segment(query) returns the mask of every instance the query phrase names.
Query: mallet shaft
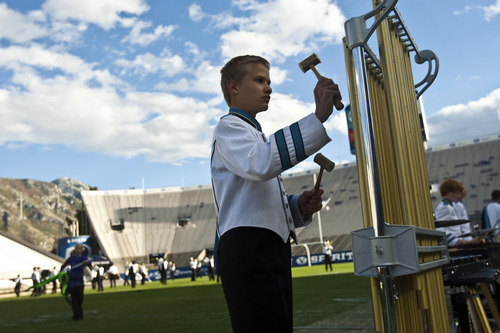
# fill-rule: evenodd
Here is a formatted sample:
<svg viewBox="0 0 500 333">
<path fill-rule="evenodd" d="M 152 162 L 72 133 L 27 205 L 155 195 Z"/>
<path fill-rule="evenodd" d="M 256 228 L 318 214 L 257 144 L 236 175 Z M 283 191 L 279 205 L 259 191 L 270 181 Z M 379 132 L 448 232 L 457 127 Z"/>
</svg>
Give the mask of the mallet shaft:
<svg viewBox="0 0 500 333">
<path fill-rule="evenodd" d="M 320 188 L 322 176 L 324 169 L 325 168 L 321 167 L 320 168 L 317 179 L 316 180 L 315 187 L 314 185 L 314 190 L 318 191 Z"/>
<path fill-rule="evenodd" d="M 336 108 L 336 109 L 340 111 L 341 110 L 344 108 L 344 105 L 338 97 L 334 99 L 334 104 Z M 309 69 L 310 68 L 313 71 L 317 78 L 319 80 L 321 76 L 319 72 L 317 70 L 314 65 L 310 65 Z"/>
</svg>

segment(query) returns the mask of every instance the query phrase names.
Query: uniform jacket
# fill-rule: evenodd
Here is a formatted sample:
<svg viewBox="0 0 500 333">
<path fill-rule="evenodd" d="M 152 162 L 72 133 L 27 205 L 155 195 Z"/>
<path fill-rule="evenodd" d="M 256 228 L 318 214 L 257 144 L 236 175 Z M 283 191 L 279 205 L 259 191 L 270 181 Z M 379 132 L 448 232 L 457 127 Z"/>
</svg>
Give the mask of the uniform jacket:
<svg viewBox="0 0 500 333">
<path fill-rule="evenodd" d="M 311 114 L 292 124 L 272 134 L 268 141 L 262 132 L 261 126 L 254 117 L 239 109 L 231 108 L 228 115 L 222 117 L 214 130 L 212 146 L 211 168 L 213 191 L 217 220 L 217 237 L 221 236 L 227 231 L 237 227 L 258 227 L 268 229 L 278 234 L 286 243 L 290 235 L 295 239 L 295 228 L 306 225 L 311 221 L 304 221 L 297 204 L 298 195 L 287 195 L 281 179 L 280 174 L 316 152 L 330 141 L 325 129 L 315 114 Z"/>
</svg>

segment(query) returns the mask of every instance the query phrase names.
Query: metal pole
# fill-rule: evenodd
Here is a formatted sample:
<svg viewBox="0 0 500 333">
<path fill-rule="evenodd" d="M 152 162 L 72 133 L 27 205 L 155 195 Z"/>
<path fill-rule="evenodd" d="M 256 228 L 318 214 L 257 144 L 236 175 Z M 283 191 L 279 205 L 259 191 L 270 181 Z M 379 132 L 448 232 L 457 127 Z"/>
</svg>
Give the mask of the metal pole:
<svg viewBox="0 0 500 333">
<path fill-rule="evenodd" d="M 384 220 L 380 181 L 378 175 L 378 169 L 373 126 L 367 76 L 365 64 L 365 52 L 363 46 L 357 46 L 352 49 L 356 79 L 361 124 L 362 130 L 361 132 L 366 164 L 368 190 L 369 194 L 370 208 L 375 238 L 384 236 Z M 390 267 L 377 267 L 384 320 L 384 325 L 386 332 L 397 332 L 396 315 L 396 292 Z M 373 251 L 379 256 L 384 256 L 384 249 L 377 248 Z"/>
</svg>

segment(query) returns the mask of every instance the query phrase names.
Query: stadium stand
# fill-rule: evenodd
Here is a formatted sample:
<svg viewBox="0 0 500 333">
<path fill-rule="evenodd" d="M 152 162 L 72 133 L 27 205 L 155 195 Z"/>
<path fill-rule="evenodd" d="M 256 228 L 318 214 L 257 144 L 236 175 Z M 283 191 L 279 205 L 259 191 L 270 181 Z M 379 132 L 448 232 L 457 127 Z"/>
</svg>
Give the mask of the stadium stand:
<svg viewBox="0 0 500 333">
<path fill-rule="evenodd" d="M 0 295 L 6 293 L 12 293 L 15 285 L 11 279 L 15 278 L 19 274 L 22 278 L 24 284 L 22 290 L 25 290 L 32 285 L 31 275 L 33 271 L 33 267 L 39 267 L 43 270 L 50 270 L 54 267 L 60 267 L 63 261 L 63 259 L 51 253 L 36 248 L 30 243 L 20 239 L 0 230 L 0 258 L 2 258 L 2 264 L 0 267 Z"/>
<path fill-rule="evenodd" d="M 146 262 L 151 255 L 160 254 L 168 254 L 168 260 L 176 262 L 178 267 L 186 266 L 190 256 L 197 256 L 201 251 L 212 248 L 215 235 L 215 213 L 210 185 L 133 190 L 97 191 L 82 191 L 82 198 L 96 239 L 105 255 L 113 261 L 122 265 L 131 260 Z M 453 178 L 463 183 L 468 192 L 464 202 L 473 224 L 478 222 L 481 210 L 488 201 L 492 190 L 500 187 L 498 172 L 500 168 L 500 136 L 496 136 L 426 149 L 429 185 L 434 189 L 430 194 L 433 210 L 442 198 L 435 189 L 444 179 Z M 363 228 L 360 203 L 357 167 L 355 163 L 340 164 L 330 173 L 324 173 L 322 181 L 325 207 L 320 213 L 322 235 L 323 240 L 331 240 L 336 251 L 351 251 L 350 232 Z M 299 193 L 313 188 L 314 182 L 314 175 L 319 170 L 310 170 L 305 172 L 283 175 L 283 180 L 288 193 Z M 321 253 L 319 218 L 317 213 L 310 225 L 297 230 L 298 242 L 308 244 L 311 253 Z M 306 250 L 301 246 L 293 246 L 293 255 L 304 254 Z"/>
</svg>

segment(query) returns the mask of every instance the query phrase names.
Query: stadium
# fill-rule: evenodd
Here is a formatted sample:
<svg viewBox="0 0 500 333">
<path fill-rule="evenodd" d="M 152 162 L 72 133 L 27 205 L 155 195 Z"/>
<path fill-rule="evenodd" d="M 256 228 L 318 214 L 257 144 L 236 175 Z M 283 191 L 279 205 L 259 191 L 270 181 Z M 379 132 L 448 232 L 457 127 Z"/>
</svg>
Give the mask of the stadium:
<svg viewBox="0 0 500 333">
<path fill-rule="evenodd" d="M 187 266 L 190 257 L 203 257 L 213 249 L 215 233 L 215 212 L 213 204 L 211 185 L 133 190 L 95 191 L 83 191 L 82 196 L 93 236 L 101 252 L 120 267 L 133 260 L 153 264 L 158 256 L 166 256 L 169 261 L 175 261 L 178 267 Z M 500 187 L 498 172 L 500 168 L 500 141 L 498 136 L 485 138 L 429 148 L 425 150 L 431 199 L 434 209 L 441 199 L 436 187 L 446 179 L 454 179 L 464 184 L 468 194 L 464 201 L 473 225 L 479 223 L 482 209 L 489 201 L 492 190 Z M 325 173 L 322 182 L 324 207 L 308 226 L 297 230 L 297 236 L 300 243 L 292 247 L 294 256 L 310 254 L 322 254 L 322 241 L 331 240 L 336 252 L 351 252 L 350 232 L 363 228 L 359 194 L 358 175 L 356 163 L 341 165 L 337 165 L 331 173 Z M 300 193 L 313 187 L 317 169 L 305 172 L 284 175 L 283 179 L 288 193 Z"/>
<path fill-rule="evenodd" d="M 81 229 L 93 240 L 93 254 L 99 254 L 116 263 L 122 273 L 128 262 L 133 260 L 148 264 L 151 271 L 156 269 L 156 257 L 165 256 L 169 262 L 175 261 L 177 268 L 187 267 L 190 257 L 205 258 L 213 249 L 215 230 L 215 212 L 210 184 L 197 186 L 103 191 L 81 191 L 86 213 Z M 337 261 L 352 260 L 350 232 L 363 228 L 359 193 L 358 174 L 356 163 L 338 164 L 331 173 L 325 173 L 322 182 L 324 207 L 308 226 L 297 230 L 298 244 L 292 245 L 292 255 L 302 259 L 301 264 L 322 264 L 322 242 L 328 240 L 332 242 L 335 253 L 348 255 L 336 255 Z M 489 202 L 492 190 L 500 188 L 500 135 L 426 148 L 426 159 L 431 201 L 434 209 L 441 200 L 437 187 L 444 179 L 455 179 L 464 184 L 468 195 L 463 199 L 473 226 L 480 223 L 482 208 Z M 1 234 L 3 256 L 7 261 L 2 274 L 2 292 L 12 292 L 10 279 L 19 273 L 28 280 L 34 265 L 48 270 L 62 263 L 63 258 L 41 250 L 12 238 L 7 234 Z M 313 187 L 317 169 L 293 174 L 284 174 L 283 179 L 288 193 L 300 193 Z"/>
</svg>

